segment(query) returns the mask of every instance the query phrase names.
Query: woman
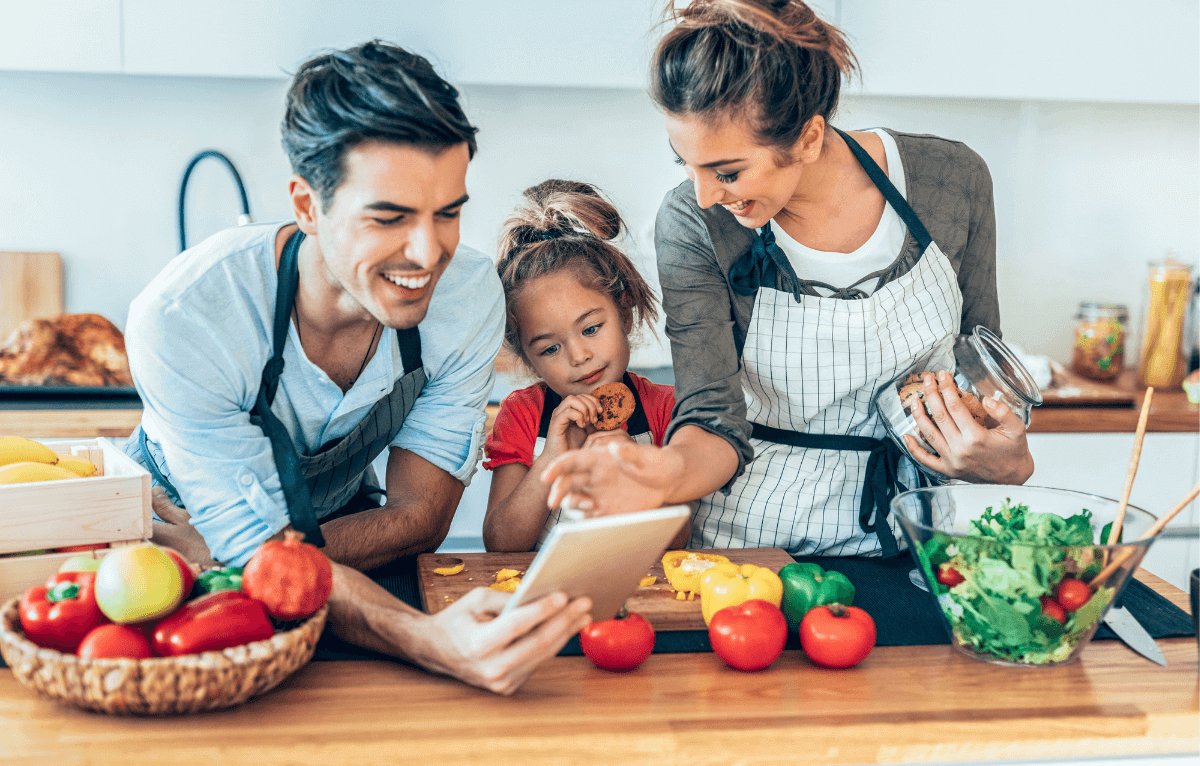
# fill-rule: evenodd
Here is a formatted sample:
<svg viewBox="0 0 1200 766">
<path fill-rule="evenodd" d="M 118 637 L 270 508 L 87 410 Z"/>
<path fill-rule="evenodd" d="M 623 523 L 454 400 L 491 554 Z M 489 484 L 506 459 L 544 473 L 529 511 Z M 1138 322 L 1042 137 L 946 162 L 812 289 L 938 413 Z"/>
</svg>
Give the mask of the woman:
<svg viewBox="0 0 1200 766">
<path fill-rule="evenodd" d="M 886 509 L 897 484 L 912 486 L 918 480 L 915 466 L 888 445 L 883 424 L 869 409 L 873 391 L 940 342 L 980 324 L 998 332 L 994 215 L 990 176 L 981 158 L 959 142 L 886 130 L 846 133 L 828 125 L 837 105 L 841 76 L 852 72 L 856 62 L 842 35 L 800 1 L 700 0 L 675 13 L 677 24 L 659 43 L 652 65 L 652 95 L 664 112 L 670 143 L 690 179 L 668 194 L 658 214 L 656 247 L 676 377 L 677 406 L 666 446 L 616 445 L 561 456 L 543 475 L 552 485 L 550 500 L 603 514 L 702 498 L 693 522 L 692 546 L 733 547 L 780 546 L 797 555 L 893 555 L 899 548 Z M 914 460 L 943 474 L 971 481 L 1022 483 L 1033 470 L 1022 421 L 1003 404 L 986 403 L 991 429 L 975 423 L 948 375 L 923 379 L 929 415 L 916 407 L 917 424 L 936 455 L 906 436 Z"/>
</svg>

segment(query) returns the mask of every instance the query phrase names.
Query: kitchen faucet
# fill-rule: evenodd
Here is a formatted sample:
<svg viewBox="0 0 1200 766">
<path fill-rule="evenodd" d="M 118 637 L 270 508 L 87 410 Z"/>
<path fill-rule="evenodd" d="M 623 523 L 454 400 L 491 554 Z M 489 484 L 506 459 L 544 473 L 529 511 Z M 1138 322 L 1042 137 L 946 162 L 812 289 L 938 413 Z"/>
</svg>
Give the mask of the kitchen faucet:
<svg viewBox="0 0 1200 766">
<path fill-rule="evenodd" d="M 180 252 L 187 250 L 186 221 L 186 195 L 189 179 L 196 166 L 205 159 L 210 157 L 218 160 L 228 168 L 237 187 L 241 200 L 242 212 L 237 219 L 237 225 L 241 226 L 252 222 L 247 193 L 241 177 L 233 163 L 226 155 L 216 150 L 203 150 L 194 156 L 187 165 L 182 178 L 179 195 L 178 206 L 178 223 L 180 246 Z"/>
</svg>

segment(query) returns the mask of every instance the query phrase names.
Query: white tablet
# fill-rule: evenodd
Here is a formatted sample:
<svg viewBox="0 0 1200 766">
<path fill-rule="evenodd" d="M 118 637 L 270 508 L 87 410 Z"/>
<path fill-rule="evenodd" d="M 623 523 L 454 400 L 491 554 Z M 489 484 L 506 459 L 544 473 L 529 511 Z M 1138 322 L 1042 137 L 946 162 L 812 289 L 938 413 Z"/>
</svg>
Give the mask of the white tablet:
<svg viewBox="0 0 1200 766">
<path fill-rule="evenodd" d="M 521 583 L 502 613 L 556 591 L 562 591 L 572 598 L 586 596 L 593 600 L 592 617 L 596 620 L 609 619 L 618 613 L 630 595 L 690 516 L 689 506 L 679 505 L 659 509 L 604 516 L 560 523 L 554 527 L 523 577 Z"/>
</svg>

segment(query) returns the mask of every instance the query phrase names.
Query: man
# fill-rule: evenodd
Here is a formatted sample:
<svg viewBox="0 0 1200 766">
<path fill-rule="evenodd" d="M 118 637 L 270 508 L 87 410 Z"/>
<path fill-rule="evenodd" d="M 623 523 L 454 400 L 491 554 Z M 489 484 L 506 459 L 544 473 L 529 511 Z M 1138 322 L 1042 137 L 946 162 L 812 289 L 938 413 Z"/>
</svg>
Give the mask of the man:
<svg viewBox="0 0 1200 766">
<path fill-rule="evenodd" d="M 515 690 L 539 662 L 585 625 L 590 604 L 558 595 L 496 619 L 504 596 L 480 589 L 431 618 L 404 605 L 359 572 L 439 546 L 478 458 L 494 359 L 502 329 L 503 294 L 489 258 L 459 246 L 459 215 L 467 199 L 464 176 L 477 144 L 453 88 L 439 77 L 424 58 L 376 41 L 311 59 L 296 74 L 288 95 L 281 136 L 294 171 L 289 187 L 295 222 L 238 228 L 218 234 L 177 257 L 132 303 L 127 331 L 131 370 L 145 406 L 143 420 L 126 447 L 155 477 L 156 540 L 180 548 L 192 558 L 242 565 L 263 542 L 291 527 L 302 531 L 336 563 L 330 625 L 346 639 L 504 694 Z M 388 448 L 387 502 L 380 507 L 369 463 Z"/>
</svg>

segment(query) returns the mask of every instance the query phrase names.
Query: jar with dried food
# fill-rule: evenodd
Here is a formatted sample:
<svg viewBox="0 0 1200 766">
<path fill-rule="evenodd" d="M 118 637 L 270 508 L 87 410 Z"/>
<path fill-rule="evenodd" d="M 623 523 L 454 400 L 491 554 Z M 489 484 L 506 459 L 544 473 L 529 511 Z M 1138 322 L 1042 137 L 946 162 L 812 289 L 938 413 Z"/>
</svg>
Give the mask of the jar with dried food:
<svg viewBox="0 0 1200 766">
<path fill-rule="evenodd" d="M 1076 373 L 1091 379 L 1103 381 L 1115 379 L 1123 371 L 1128 310 L 1124 305 L 1084 302 L 1079 304 L 1075 315 L 1076 323 L 1071 367 Z"/>
<path fill-rule="evenodd" d="M 1182 262 L 1169 259 L 1149 264 L 1148 291 L 1139 368 L 1139 380 L 1144 386 L 1178 387 L 1187 373 L 1183 334 L 1185 315 L 1191 287 L 1191 266 Z"/>
</svg>

